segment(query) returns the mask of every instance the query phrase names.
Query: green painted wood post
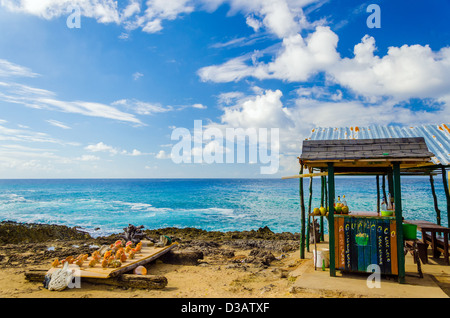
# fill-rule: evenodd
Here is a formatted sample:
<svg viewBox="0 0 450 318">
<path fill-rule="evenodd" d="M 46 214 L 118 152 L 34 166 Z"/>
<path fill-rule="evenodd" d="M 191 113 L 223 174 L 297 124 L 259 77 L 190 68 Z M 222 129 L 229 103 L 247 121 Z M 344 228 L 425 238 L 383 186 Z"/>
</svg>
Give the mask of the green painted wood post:
<svg viewBox="0 0 450 318">
<path fill-rule="evenodd" d="M 379 179 L 379 175 L 376 175 L 376 181 L 377 197 L 377 213 L 380 213 L 380 190 Z"/>
<path fill-rule="evenodd" d="M 442 165 L 441 169 L 442 173 L 442 177 L 445 195 L 446 195 L 447 207 L 447 212 L 448 222 L 447 226 L 450 227 L 450 201 L 449 186 L 446 175 L 446 171 L 444 167 Z"/>
<path fill-rule="evenodd" d="M 434 179 L 432 174 L 430 174 L 430 183 L 432 195 L 433 196 L 434 206 L 436 214 L 437 224 L 440 225 L 441 225 L 441 215 L 440 211 L 438 207 L 438 203 L 437 196 L 435 190 L 434 183 Z"/>
<path fill-rule="evenodd" d="M 383 200 L 383 202 L 387 203 L 386 187 L 386 175 L 383 174 L 382 183 Z"/>
<path fill-rule="evenodd" d="M 405 259 L 404 250 L 403 233 L 403 229 L 402 222 L 403 224 L 402 211 L 401 193 L 400 170 L 400 162 L 393 162 L 393 180 L 395 212 L 396 224 L 397 238 L 398 272 L 398 279 L 399 283 L 405 283 Z"/>
<path fill-rule="evenodd" d="M 301 259 L 305 259 L 305 210 L 304 199 L 303 182 L 303 178 L 299 178 L 299 194 L 300 198 L 301 216 L 301 228 L 300 249 L 300 257 Z M 300 167 L 300 175 L 303 174 L 303 164 L 300 160 L 301 169 Z"/>
<path fill-rule="evenodd" d="M 334 213 L 334 208 L 335 186 L 334 171 L 334 167 L 333 163 L 328 163 L 328 196 L 329 214 L 328 218 L 329 222 L 329 244 L 330 266 L 330 276 L 334 277 L 336 276 L 335 257 L 335 244 Z"/>
<path fill-rule="evenodd" d="M 306 235 L 306 243 L 307 251 L 310 252 L 310 230 L 311 218 L 310 216 L 312 212 L 312 193 L 313 177 L 310 177 L 309 184 L 309 191 L 308 210 L 308 219 Z M 312 173 L 312 170 L 310 170 L 309 173 Z"/>
<path fill-rule="evenodd" d="M 324 189 L 325 185 L 324 180 L 324 176 L 321 176 L 321 207 L 324 207 Z M 324 242 L 324 218 L 322 215 L 320 218 L 320 234 L 321 232 L 320 241 Z M 323 172 L 323 170 L 320 171 Z"/>
</svg>

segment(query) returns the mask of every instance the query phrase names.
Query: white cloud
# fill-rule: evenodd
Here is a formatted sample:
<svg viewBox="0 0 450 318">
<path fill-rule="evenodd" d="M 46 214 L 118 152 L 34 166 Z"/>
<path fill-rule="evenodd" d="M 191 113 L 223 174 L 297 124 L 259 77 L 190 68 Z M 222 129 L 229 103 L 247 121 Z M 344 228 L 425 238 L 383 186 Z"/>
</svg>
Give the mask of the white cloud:
<svg viewBox="0 0 450 318">
<path fill-rule="evenodd" d="M 144 76 L 145 75 L 139 72 L 135 72 L 132 76 L 133 76 L 133 78 L 135 81 L 139 79 L 139 78 Z"/>
<path fill-rule="evenodd" d="M 77 158 L 78 160 L 83 161 L 96 161 L 100 160 L 100 158 L 96 156 L 92 155 L 82 155 L 81 157 Z"/>
<path fill-rule="evenodd" d="M 218 97 L 218 103 L 220 104 L 229 105 L 234 102 L 244 97 L 245 96 L 244 93 L 237 91 L 233 91 L 231 92 L 221 93 Z"/>
<path fill-rule="evenodd" d="M 0 77 L 11 77 L 15 76 L 20 77 L 37 77 L 38 75 L 30 70 L 29 68 L 15 64 L 6 60 L 2 59 L 0 59 Z"/>
<path fill-rule="evenodd" d="M 100 23 L 114 23 L 125 26 L 128 31 L 140 28 L 145 32 L 154 33 L 161 31 L 164 20 L 173 20 L 185 14 L 189 14 L 196 10 L 205 10 L 209 12 L 215 11 L 221 4 L 228 4 L 230 8 L 230 14 L 241 13 L 247 17 L 246 23 L 256 31 L 264 27 L 270 32 L 281 38 L 295 34 L 303 28 L 310 26 L 303 12 L 302 8 L 320 0 L 169 0 L 146 0 L 144 5 L 140 3 L 144 1 L 129 0 L 125 6 L 122 2 L 111 0 L 1 0 L 0 4 L 11 11 L 34 15 L 46 19 L 50 19 L 70 15 L 69 7 L 79 7 L 81 14 L 85 17 L 96 19 Z"/>
<path fill-rule="evenodd" d="M 286 107 L 282 101 L 282 92 L 278 90 L 263 90 L 255 88 L 255 95 L 245 97 L 238 93 L 235 99 L 229 100 L 231 105 L 222 107 L 223 112 L 220 118 L 220 123 L 211 122 L 208 127 L 217 127 L 223 131 L 228 127 L 245 129 L 252 128 L 279 128 L 280 172 L 285 174 L 298 172 L 298 162 L 296 158 L 300 153 L 302 141 L 310 135 L 312 129 L 318 127 L 358 126 L 391 124 L 412 125 L 428 123 L 445 122 L 450 122 L 450 113 L 448 106 L 428 111 L 411 109 L 406 105 L 397 103 L 394 99 L 387 99 L 377 104 L 366 103 L 362 100 L 347 100 L 343 98 L 341 89 L 327 90 L 326 87 L 302 87 L 296 90 L 297 96 L 290 100 L 290 106 Z M 437 102 L 450 102 L 450 93 Z"/>
<path fill-rule="evenodd" d="M 445 100 L 448 91 L 450 79 L 450 47 L 445 47 L 435 52 L 427 45 L 404 45 L 400 47 L 390 47 L 386 55 L 380 57 L 375 54 L 376 49 L 374 37 L 366 36 L 354 48 L 354 56 L 350 58 L 341 58 L 337 50 L 338 37 L 329 27 L 317 26 L 314 31 L 305 39 L 298 34 L 284 38 L 281 46 L 272 61 L 264 63 L 258 61 L 259 55 L 255 52 L 231 59 L 223 64 L 207 66 L 197 70 L 201 81 L 224 82 L 239 81 L 247 77 L 253 77 L 261 80 L 266 79 L 277 79 L 289 82 L 305 83 L 313 76 L 322 72 L 326 75 L 326 84 L 336 84 L 349 88 L 351 92 L 362 97 L 368 102 L 379 102 L 384 98 L 391 98 L 398 102 L 407 101 L 412 98 L 429 98 Z M 334 96 L 335 100 L 342 99 L 342 92 Z"/>
<path fill-rule="evenodd" d="M 78 145 L 77 143 L 69 142 L 64 142 L 58 139 L 52 137 L 45 133 L 41 132 L 33 131 L 34 130 L 24 128 L 20 129 L 16 129 L 5 127 L 4 125 L 0 125 L 0 141 L 9 141 L 31 143 L 48 143 L 64 145 Z"/>
<path fill-rule="evenodd" d="M 117 5 L 117 1 L 111 0 L 42 0 L 38 1 L 32 0 L 1 0 L 1 4 L 10 10 L 16 12 L 20 12 L 34 15 L 46 19 L 50 19 L 70 14 L 69 8 L 77 6 L 80 7 L 81 12 L 84 16 L 97 19 L 98 22 L 103 23 L 110 23 L 112 22 L 119 23 L 121 19 Z"/>
<path fill-rule="evenodd" d="M 292 119 L 290 118 L 286 108 L 284 108 L 280 99 L 283 93 L 279 90 L 274 91 L 270 90 L 266 90 L 260 95 L 254 96 L 240 100 L 235 106 L 224 107 L 224 112 L 220 119 L 222 123 L 232 127 L 253 128 L 273 128 L 288 127 L 293 125 Z"/>
<path fill-rule="evenodd" d="M 199 103 L 195 103 L 197 104 L 193 104 L 192 107 L 198 109 L 207 109 L 207 106 L 204 105 Z"/>
<path fill-rule="evenodd" d="M 71 127 L 70 127 L 65 124 L 55 120 L 47 120 L 47 122 L 54 126 L 65 129 L 71 129 Z"/>
<path fill-rule="evenodd" d="M 119 155 L 136 156 L 146 155 L 139 150 L 135 149 L 134 149 L 130 152 L 126 150 L 122 150 L 119 148 L 108 145 L 102 142 L 98 142 L 97 144 L 92 144 L 85 147 L 84 149 L 93 152 L 103 152 L 108 153 L 111 155 L 116 155 L 121 154 Z"/>
<path fill-rule="evenodd" d="M 85 149 L 92 152 L 108 152 L 112 155 L 115 155 L 119 153 L 119 151 L 118 149 L 111 146 L 107 145 L 102 142 L 99 142 L 99 143 L 91 145 L 86 146 Z"/>
<path fill-rule="evenodd" d="M 132 0 L 131 0 L 127 7 L 123 10 L 122 17 L 123 18 L 128 18 L 140 12 L 141 12 L 140 1 Z"/>
<path fill-rule="evenodd" d="M 169 1 L 163 0 L 149 0 L 146 2 L 147 8 L 145 12 L 145 16 L 150 19 L 154 19 L 156 17 L 160 19 L 164 19 L 173 20 L 179 15 L 183 13 L 190 13 L 194 10 L 194 6 L 190 4 L 192 2 L 189 0 L 173 0 Z"/>
<path fill-rule="evenodd" d="M 151 115 L 157 113 L 161 113 L 168 112 L 173 110 L 173 106 L 164 106 L 158 103 L 150 103 L 141 101 L 134 99 L 124 99 L 113 102 L 112 105 L 117 106 L 122 106 L 127 108 L 140 115 Z"/>
<path fill-rule="evenodd" d="M 287 37 L 296 34 L 305 28 L 309 28 L 310 24 L 306 20 L 306 18 L 302 9 L 303 8 L 320 0 L 226 0 L 222 1 L 230 5 L 231 14 L 239 12 L 243 13 L 247 18 L 246 23 L 255 30 L 259 30 L 263 25 L 267 31 L 281 38 Z"/>
<path fill-rule="evenodd" d="M 155 156 L 155 158 L 160 159 L 170 159 L 171 157 L 172 156 L 164 151 L 164 150 L 160 150 Z"/>
<path fill-rule="evenodd" d="M 241 37 L 239 38 L 234 38 L 228 41 L 224 42 L 215 43 L 211 45 L 210 46 L 210 47 L 215 48 L 221 48 L 232 47 L 242 45 L 248 45 L 249 39 L 245 37 Z"/>
<path fill-rule="evenodd" d="M 128 40 L 130 36 L 130 34 L 125 32 L 122 32 L 118 37 L 119 39 L 124 40 Z"/>
<path fill-rule="evenodd" d="M 31 101 L 36 105 L 42 107 L 59 110 L 60 111 L 79 114 L 87 116 L 97 117 L 122 121 L 128 122 L 140 125 L 143 125 L 143 123 L 133 115 L 128 113 L 123 112 L 111 106 L 100 103 L 93 102 L 77 101 L 65 101 L 48 98 L 36 98 Z"/>
<path fill-rule="evenodd" d="M 345 58 L 329 69 L 329 75 L 338 83 L 348 87 L 358 94 L 365 96 L 391 96 L 399 100 L 405 100 L 411 98 L 421 98 L 438 97 L 448 92 L 450 77 L 450 48 L 446 47 L 434 53 L 429 46 L 413 45 L 404 45 L 400 47 L 390 47 L 386 55 L 381 57 L 375 55 L 376 47 L 374 38 L 366 35 L 359 44 L 354 46 L 354 58 Z"/>
<path fill-rule="evenodd" d="M 82 101 L 64 101 L 56 98 L 56 94 L 50 91 L 21 84 L 12 82 L 7 83 L 3 82 L 0 82 L 0 101 L 24 105 L 25 106 L 38 109 L 46 109 L 55 110 L 63 112 L 79 114 L 87 116 L 104 118 L 127 122 L 139 125 L 144 125 L 141 121 L 132 114 L 123 112 L 112 106 L 101 103 Z"/>
<path fill-rule="evenodd" d="M 208 66 L 200 69 L 197 73 L 203 81 L 224 82 L 238 81 L 245 77 L 254 77 L 260 79 L 265 79 L 274 78 L 292 82 L 308 80 L 311 76 L 321 71 L 324 71 L 339 61 L 339 55 L 336 50 L 338 39 L 337 35 L 327 27 L 318 26 L 315 31 L 309 37 L 304 40 L 300 34 L 294 35 L 283 39 L 282 46 L 279 52 L 272 62 L 266 63 L 261 63 L 257 61 L 257 55 L 253 54 L 235 58 L 228 61 L 221 65 Z M 247 63 L 252 60 L 251 64 Z"/>
<path fill-rule="evenodd" d="M 221 65 L 215 65 L 204 67 L 198 70 L 198 74 L 202 81 L 211 81 L 219 83 L 238 81 L 245 77 L 254 76 L 255 72 L 252 66 L 248 66 L 247 63 L 248 57 L 244 56 L 231 59 Z"/>
<path fill-rule="evenodd" d="M 248 15 L 250 16 L 247 16 L 246 21 L 247 25 L 248 25 L 256 32 L 260 31 L 259 30 L 262 26 L 263 25 L 261 21 L 257 19 L 252 15 Z"/>
<path fill-rule="evenodd" d="M 136 149 L 133 149 L 133 150 L 130 155 L 133 156 L 138 156 L 142 155 L 142 152 Z"/>
</svg>

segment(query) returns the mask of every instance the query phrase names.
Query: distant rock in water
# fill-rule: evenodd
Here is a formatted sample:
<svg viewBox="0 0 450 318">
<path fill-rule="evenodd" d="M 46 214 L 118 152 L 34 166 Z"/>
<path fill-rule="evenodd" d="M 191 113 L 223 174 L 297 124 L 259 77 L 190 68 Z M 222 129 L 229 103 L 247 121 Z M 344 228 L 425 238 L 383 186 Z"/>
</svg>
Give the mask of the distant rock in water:
<svg viewBox="0 0 450 318">
<path fill-rule="evenodd" d="M 91 239 L 91 235 L 76 228 L 72 228 L 62 225 L 37 224 L 31 223 L 20 223 L 9 221 L 4 221 L 0 223 L 0 244 L 34 243 L 57 240 L 78 240 Z"/>
</svg>

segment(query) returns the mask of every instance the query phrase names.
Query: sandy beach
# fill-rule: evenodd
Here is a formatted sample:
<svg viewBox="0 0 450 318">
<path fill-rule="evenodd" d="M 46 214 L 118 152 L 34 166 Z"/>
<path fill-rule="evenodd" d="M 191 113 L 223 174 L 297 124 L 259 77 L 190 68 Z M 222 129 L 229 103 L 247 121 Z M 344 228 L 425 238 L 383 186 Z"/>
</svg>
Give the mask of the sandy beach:
<svg viewBox="0 0 450 318">
<path fill-rule="evenodd" d="M 25 280 L 25 274 L 32 269 L 49 270 L 52 260 L 82 253 L 91 253 L 101 245 L 110 244 L 121 236 L 117 235 L 94 238 L 77 229 L 63 226 L 36 224 L 21 224 L 3 221 L 0 225 L 0 298 L 178 298 L 182 299 L 195 298 L 234 299 L 243 298 L 365 298 L 380 297 L 384 298 L 399 297 L 449 297 L 450 283 L 447 266 L 441 267 L 432 264 L 424 270 L 429 272 L 428 268 L 435 272 L 434 278 L 428 275 L 423 279 L 407 277 L 408 284 L 401 286 L 394 281 L 383 282 L 384 288 L 372 294 L 365 286 L 365 278 L 344 280 L 333 279 L 331 288 L 325 288 L 330 281 L 328 271 L 314 270 L 312 253 L 306 252 L 306 259 L 300 259 L 297 234 L 288 233 L 273 233 L 268 227 L 254 231 L 230 232 L 211 232 L 190 228 L 181 229 L 171 228 L 143 231 L 149 239 L 157 240 L 161 235 L 166 235 L 179 244 L 169 253 L 178 254 L 176 261 L 167 254 L 145 265 L 148 275 L 159 275 L 167 278 L 167 285 L 161 289 L 145 289 L 106 285 L 81 281 L 81 288 L 68 288 L 59 292 L 45 289 L 42 282 Z M 407 270 L 414 275 L 415 265 L 407 257 Z M 355 290 L 355 282 L 360 284 Z M 405 289 L 403 295 L 399 288 Z M 184 258 L 179 255 L 190 255 Z"/>
<path fill-rule="evenodd" d="M 3 242 L 0 254 L 0 297 L 5 298 L 165 298 L 239 298 L 266 297 L 270 298 L 291 297 L 317 297 L 321 295 L 312 293 L 298 292 L 292 287 L 295 280 L 289 273 L 307 263 L 308 260 L 299 260 L 298 241 L 292 233 L 276 234 L 267 228 L 256 231 L 227 233 L 209 232 L 193 229 L 177 229 L 173 228 L 147 231 L 149 237 L 157 238 L 161 235 L 167 235 L 179 243 L 175 251 L 198 251 L 202 256 L 197 265 L 175 264 L 165 263 L 159 259 L 146 265 L 149 275 L 163 275 L 168 281 L 166 288 L 149 290 L 134 289 L 82 282 L 80 288 L 67 289 L 61 292 L 48 291 L 41 283 L 27 281 L 24 276 L 25 272 L 30 269 L 49 269 L 52 261 L 57 257 L 62 258 L 70 255 L 91 252 L 104 243 L 114 242 L 117 237 L 113 236 L 94 239 L 73 229 L 62 227 L 43 225 L 45 234 L 40 236 L 27 233 L 28 237 L 11 236 L 10 240 L 23 241 L 12 244 Z M 9 234 L 21 226 L 15 224 L 8 224 Z M 2 226 L 2 238 L 5 238 L 5 226 Z M 34 234 L 39 231 L 36 224 Z M 61 238 L 52 237 L 57 233 Z"/>
</svg>

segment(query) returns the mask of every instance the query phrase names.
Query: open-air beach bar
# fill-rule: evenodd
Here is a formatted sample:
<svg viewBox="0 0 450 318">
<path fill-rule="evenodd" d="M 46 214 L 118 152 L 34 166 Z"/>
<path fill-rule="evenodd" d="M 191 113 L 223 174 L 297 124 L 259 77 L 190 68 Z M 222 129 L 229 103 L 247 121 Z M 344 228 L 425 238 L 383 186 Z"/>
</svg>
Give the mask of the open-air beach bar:
<svg viewBox="0 0 450 318">
<path fill-rule="evenodd" d="M 300 178 L 301 238 L 300 255 L 302 259 L 306 248 L 309 252 L 311 236 L 314 244 L 324 239 L 324 220 L 328 219 L 329 263 L 330 276 L 336 276 L 336 271 L 355 272 L 371 272 L 377 270 L 382 274 L 396 276 L 401 284 L 405 281 L 405 253 L 410 251 L 418 265 L 420 275 L 420 263 L 427 263 L 427 248 L 431 246 L 433 258 L 443 254 L 445 264 L 449 265 L 448 238 L 449 228 L 441 225 L 441 215 L 434 188 L 434 176 L 441 174 L 444 183 L 447 213 L 447 225 L 450 202 L 446 170 L 449 166 L 450 146 L 450 130 L 446 124 L 404 128 L 380 127 L 321 128 L 313 130 L 311 137 L 303 141 L 302 153 L 299 158 L 300 166 Z M 403 176 L 426 176 L 430 178 L 431 191 L 429 199 L 434 201 L 435 211 L 427 211 L 427 220 L 408 220 L 403 217 L 401 181 Z M 361 176 L 375 176 L 373 185 L 377 192 L 375 211 L 355 211 L 346 203 L 345 198 L 335 197 L 335 176 L 345 176 L 349 178 Z M 314 177 L 320 177 L 322 185 L 321 198 L 321 208 L 312 210 L 311 203 L 312 192 L 311 185 Z M 309 207 L 305 203 L 305 195 L 302 182 L 306 178 L 310 178 Z M 417 239 L 417 230 L 422 233 L 421 239 Z M 324 264 L 315 262 L 315 266 L 320 267 Z M 320 219 L 320 225 L 314 221 Z M 316 236 L 316 229 L 321 234 Z"/>
</svg>

